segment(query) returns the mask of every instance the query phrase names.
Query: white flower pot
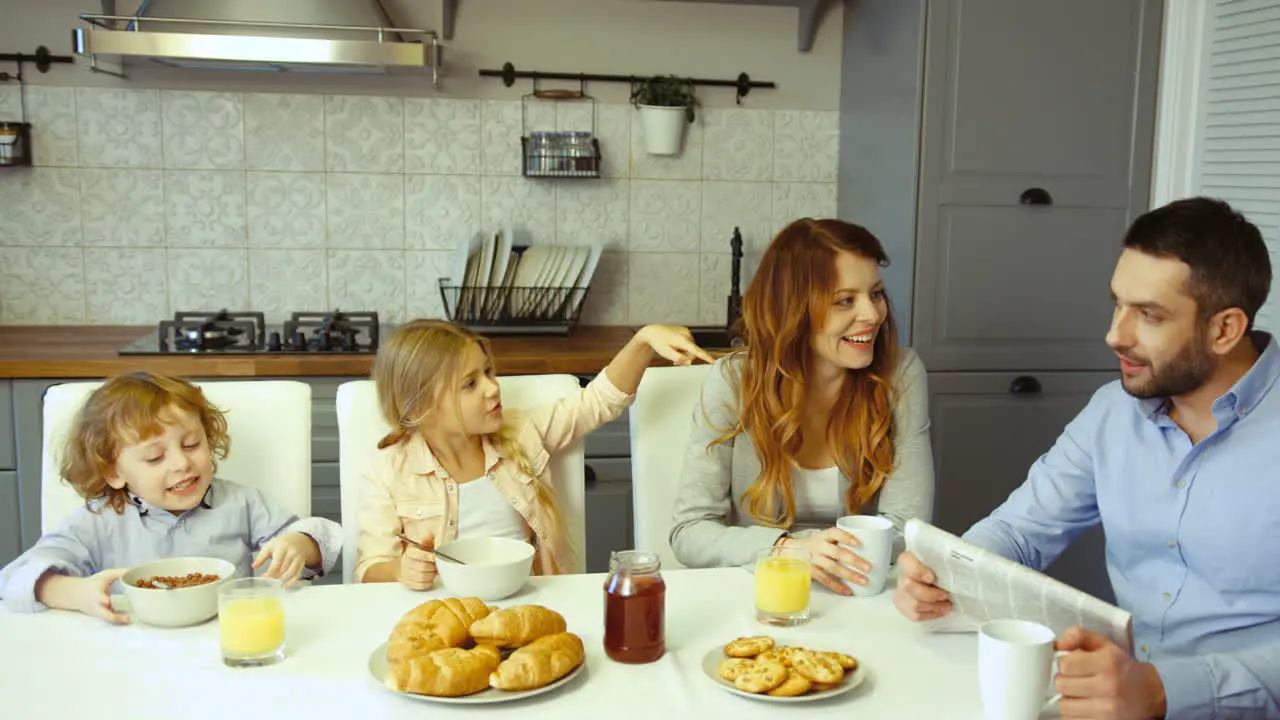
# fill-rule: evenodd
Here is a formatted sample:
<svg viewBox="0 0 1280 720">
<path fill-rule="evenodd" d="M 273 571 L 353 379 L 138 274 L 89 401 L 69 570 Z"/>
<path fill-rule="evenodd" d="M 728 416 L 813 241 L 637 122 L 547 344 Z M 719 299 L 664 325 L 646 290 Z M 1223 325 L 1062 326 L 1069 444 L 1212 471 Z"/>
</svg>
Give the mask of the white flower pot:
<svg viewBox="0 0 1280 720">
<path fill-rule="evenodd" d="M 644 129 L 646 151 L 652 155 L 676 155 L 680 153 L 686 120 L 686 108 L 640 105 L 640 113 Z"/>
</svg>

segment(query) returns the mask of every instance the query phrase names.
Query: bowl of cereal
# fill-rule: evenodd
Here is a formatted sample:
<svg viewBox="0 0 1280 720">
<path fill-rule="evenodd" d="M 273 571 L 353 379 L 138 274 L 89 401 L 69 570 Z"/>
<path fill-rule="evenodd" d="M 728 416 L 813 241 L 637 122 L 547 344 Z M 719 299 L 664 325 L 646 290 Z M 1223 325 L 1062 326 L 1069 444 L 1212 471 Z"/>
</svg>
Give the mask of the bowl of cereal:
<svg viewBox="0 0 1280 720">
<path fill-rule="evenodd" d="M 218 612 L 218 590 L 221 585 L 235 576 L 236 568 L 231 562 L 210 557 L 178 557 L 149 562 L 133 567 L 120 578 L 133 617 L 147 624 L 162 627 L 181 627 L 202 623 L 216 616 Z"/>
</svg>

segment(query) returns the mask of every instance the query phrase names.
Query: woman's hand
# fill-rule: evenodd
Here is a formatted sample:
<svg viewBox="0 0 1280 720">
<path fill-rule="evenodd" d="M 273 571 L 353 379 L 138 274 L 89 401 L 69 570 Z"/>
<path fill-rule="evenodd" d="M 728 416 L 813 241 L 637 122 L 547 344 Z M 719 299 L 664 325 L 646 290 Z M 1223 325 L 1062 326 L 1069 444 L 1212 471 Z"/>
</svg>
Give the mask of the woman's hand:
<svg viewBox="0 0 1280 720">
<path fill-rule="evenodd" d="M 847 548 L 859 546 L 858 538 L 837 527 L 832 527 L 803 537 L 786 537 L 781 542 L 781 546 L 805 549 L 810 553 L 811 577 L 838 594 L 851 595 L 852 591 L 842 580 L 847 580 L 864 586 L 869 581 L 863 573 L 870 572 L 870 563 Z"/>
<path fill-rule="evenodd" d="M 635 337 L 648 345 L 654 352 L 676 365 L 692 365 L 695 359 L 714 364 L 714 358 L 705 350 L 694 343 L 691 332 L 684 326 L 654 325 L 644 326 Z"/>
</svg>

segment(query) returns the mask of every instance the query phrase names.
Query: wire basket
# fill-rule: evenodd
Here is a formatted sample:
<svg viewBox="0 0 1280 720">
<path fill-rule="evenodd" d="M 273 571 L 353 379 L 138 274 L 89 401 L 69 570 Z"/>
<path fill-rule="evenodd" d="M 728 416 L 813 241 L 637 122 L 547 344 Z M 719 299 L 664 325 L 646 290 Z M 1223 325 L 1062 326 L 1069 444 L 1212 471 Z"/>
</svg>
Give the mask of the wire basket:
<svg viewBox="0 0 1280 720">
<path fill-rule="evenodd" d="M 535 92 L 522 97 L 521 139 L 522 173 L 525 177 L 569 178 L 600 178 L 602 157 L 599 141 L 596 135 L 596 100 L 582 91 L 537 91 L 535 82 Z M 557 101 L 587 102 L 591 121 L 590 130 L 528 131 L 528 102 L 548 99 Z"/>
<path fill-rule="evenodd" d="M 536 132 L 521 138 L 523 165 L 522 173 L 526 177 L 582 178 L 599 178 L 601 171 L 601 153 L 598 139 L 585 132 Z"/>
<path fill-rule="evenodd" d="M 460 286 L 447 284 L 447 278 L 441 278 L 439 285 L 446 317 L 462 325 L 483 330 L 490 334 L 569 334 L 577 324 L 588 288 L 580 287 Z"/>
</svg>

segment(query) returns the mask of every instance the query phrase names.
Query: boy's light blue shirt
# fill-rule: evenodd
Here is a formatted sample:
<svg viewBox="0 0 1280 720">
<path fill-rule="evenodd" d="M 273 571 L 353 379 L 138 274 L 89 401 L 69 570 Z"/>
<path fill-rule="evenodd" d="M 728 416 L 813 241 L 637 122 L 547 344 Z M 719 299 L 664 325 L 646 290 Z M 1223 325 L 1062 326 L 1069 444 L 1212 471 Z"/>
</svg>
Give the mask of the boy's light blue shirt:
<svg viewBox="0 0 1280 720">
<path fill-rule="evenodd" d="M 321 550 L 323 573 L 331 571 L 342 550 L 341 526 L 325 518 L 299 518 L 269 504 L 256 489 L 215 478 L 200 505 L 178 516 L 136 498 L 120 514 L 105 506 L 96 512 L 81 507 L 57 529 L 45 535 L 32 547 L 0 572 L 0 599 L 9 610 L 28 612 L 48 609 L 35 598 L 35 583 L 50 569 L 73 576 L 85 577 L 109 568 L 125 568 L 165 557 L 194 556 L 218 557 L 235 564 L 238 578 L 253 576 L 252 559 L 262 544 L 283 532 L 302 532 L 313 538 Z"/>
</svg>

